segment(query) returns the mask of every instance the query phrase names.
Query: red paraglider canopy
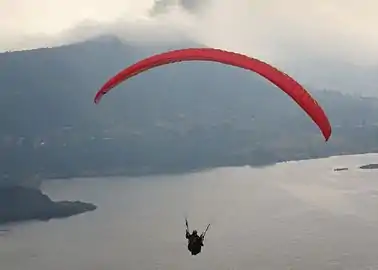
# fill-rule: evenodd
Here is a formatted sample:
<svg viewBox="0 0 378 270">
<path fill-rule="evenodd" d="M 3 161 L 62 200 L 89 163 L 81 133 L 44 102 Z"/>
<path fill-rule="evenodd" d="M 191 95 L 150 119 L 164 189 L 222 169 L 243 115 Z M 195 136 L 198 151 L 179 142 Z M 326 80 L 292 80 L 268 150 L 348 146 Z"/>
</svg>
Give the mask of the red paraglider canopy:
<svg viewBox="0 0 378 270">
<path fill-rule="evenodd" d="M 113 88 L 128 79 L 150 69 L 167 64 L 184 61 L 212 61 L 234 66 L 250 70 L 264 77 L 282 90 L 292 98 L 310 117 L 317 125 L 320 129 L 326 141 L 330 138 L 332 130 L 328 118 L 323 110 L 313 97 L 295 80 L 283 72 L 268 64 L 257 59 L 246 56 L 238 53 L 212 48 L 187 48 L 160 53 L 144 59 L 124 69 L 106 82 L 97 93 L 94 100 L 96 104 L 100 102 L 101 98 Z"/>
</svg>

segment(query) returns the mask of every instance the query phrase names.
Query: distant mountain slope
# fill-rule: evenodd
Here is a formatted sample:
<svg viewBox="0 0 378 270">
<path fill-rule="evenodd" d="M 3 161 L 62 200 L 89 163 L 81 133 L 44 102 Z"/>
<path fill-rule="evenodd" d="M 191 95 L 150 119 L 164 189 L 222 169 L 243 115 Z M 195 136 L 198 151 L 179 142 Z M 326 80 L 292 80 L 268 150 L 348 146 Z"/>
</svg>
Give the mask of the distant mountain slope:
<svg viewBox="0 0 378 270">
<path fill-rule="evenodd" d="M 378 147 L 378 130 L 377 125 L 378 101 L 374 99 L 363 99 L 328 91 L 312 91 L 331 118 L 335 131 L 329 143 L 325 144 L 318 129 L 293 101 L 273 85 L 257 75 L 244 70 L 215 63 L 180 63 L 158 68 L 140 75 L 115 89 L 98 105 L 93 105 L 93 97 L 99 87 L 112 75 L 127 65 L 150 54 L 178 47 L 196 47 L 200 44 L 169 44 L 149 45 L 125 44 L 114 38 L 100 38 L 80 43 L 61 47 L 0 54 L 0 172 L 3 176 L 3 181 L 15 182 L 37 176 L 44 177 L 62 177 L 126 173 L 177 172 L 216 166 L 233 165 L 263 165 L 282 160 L 317 157 L 345 153 L 375 152 Z"/>
</svg>

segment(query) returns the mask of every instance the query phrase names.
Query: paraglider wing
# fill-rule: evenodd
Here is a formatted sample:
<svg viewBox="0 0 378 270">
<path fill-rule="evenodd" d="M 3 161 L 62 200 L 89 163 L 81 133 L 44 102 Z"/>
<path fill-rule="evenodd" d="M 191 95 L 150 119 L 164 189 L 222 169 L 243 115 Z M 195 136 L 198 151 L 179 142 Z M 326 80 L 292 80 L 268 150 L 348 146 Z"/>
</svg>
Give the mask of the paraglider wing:
<svg viewBox="0 0 378 270">
<path fill-rule="evenodd" d="M 160 53 L 144 59 L 126 68 L 107 81 L 97 93 L 94 100 L 96 104 L 101 100 L 102 96 L 124 81 L 140 73 L 159 66 L 172 63 L 184 61 L 212 61 L 234 66 L 250 70 L 264 77 L 282 90 L 292 98 L 310 117 L 317 124 L 327 142 L 331 134 L 331 126 L 327 117 L 323 110 L 316 101 L 302 86 L 291 77 L 268 64 L 257 59 L 253 58 L 237 53 L 211 48 L 187 48 Z"/>
</svg>

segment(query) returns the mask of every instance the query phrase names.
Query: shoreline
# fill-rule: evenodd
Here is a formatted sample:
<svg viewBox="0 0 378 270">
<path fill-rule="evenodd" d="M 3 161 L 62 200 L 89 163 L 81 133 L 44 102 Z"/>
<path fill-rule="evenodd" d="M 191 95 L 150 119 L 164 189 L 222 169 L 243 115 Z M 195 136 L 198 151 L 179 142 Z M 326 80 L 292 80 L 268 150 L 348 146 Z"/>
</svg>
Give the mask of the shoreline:
<svg viewBox="0 0 378 270">
<path fill-rule="evenodd" d="M 141 177 L 164 176 L 172 176 L 186 174 L 200 173 L 220 168 L 229 167 L 241 167 L 248 166 L 252 168 L 262 168 L 284 163 L 305 161 L 312 160 L 317 160 L 340 157 L 349 156 L 374 155 L 378 155 L 378 152 L 366 152 L 368 153 L 345 154 L 335 155 L 331 155 L 313 158 L 311 157 L 306 158 L 290 159 L 282 161 L 278 161 L 264 164 L 257 165 L 245 164 L 227 164 L 215 166 L 211 166 L 194 168 L 171 170 L 160 169 L 150 170 L 141 169 L 137 170 L 116 170 L 107 172 L 99 173 L 100 172 L 83 173 L 73 176 L 62 176 L 56 175 L 43 178 L 41 181 L 67 180 L 79 178 L 95 178 L 118 177 Z M 375 163 L 369 163 L 356 167 L 363 170 L 376 169 L 374 168 L 362 168 L 368 166 L 375 165 Z M 376 168 L 378 170 L 378 163 Z M 377 159 L 378 162 L 378 156 Z"/>
</svg>

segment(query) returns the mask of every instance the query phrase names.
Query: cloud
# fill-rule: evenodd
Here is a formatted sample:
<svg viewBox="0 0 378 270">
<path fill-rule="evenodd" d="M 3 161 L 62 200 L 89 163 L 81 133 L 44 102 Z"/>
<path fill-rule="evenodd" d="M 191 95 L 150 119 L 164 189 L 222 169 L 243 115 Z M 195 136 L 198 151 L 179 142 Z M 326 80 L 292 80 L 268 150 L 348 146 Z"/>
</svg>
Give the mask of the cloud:
<svg viewBox="0 0 378 270">
<path fill-rule="evenodd" d="M 153 5 L 151 9 L 150 10 L 150 14 L 151 16 L 155 16 L 169 12 L 170 8 L 173 6 L 177 5 L 176 0 L 155 0 Z"/>
<path fill-rule="evenodd" d="M 122 32 L 123 28 L 128 33 L 134 29 L 148 35 L 159 30 L 165 32 L 178 32 L 204 41 L 212 46 L 225 47 L 247 53 L 259 55 L 274 59 L 274 61 L 290 59 L 293 53 L 305 54 L 309 51 L 331 57 L 345 57 L 356 63 L 367 63 L 378 58 L 378 32 L 373 26 L 378 24 L 378 17 L 375 13 L 378 8 L 378 2 L 366 0 L 363 5 L 357 0 L 344 1 L 338 0 L 267 0 L 263 1 L 251 0 L 135 0 L 111 0 L 94 2 L 87 0 L 68 0 L 63 2 L 56 0 L 16 0 L 12 1 L 0 0 L 0 16 L 4 22 L 1 27 L 2 39 L 16 39 L 21 36 L 41 35 L 50 36 L 60 33 L 67 36 L 67 30 L 79 32 L 92 31 L 94 27 Z"/>
<path fill-rule="evenodd" d="M 161 40 L 190 39 L 211 46 L 242 52 L 279 66 L 304 83 L 314 84 L 318 87 L 332 87 L 350 91 L 362 91 L 372 93 L 378 92 L 374 87 L 377 82 L 373 67 L 378 67 L 378 31 L 374 28 L 378 23 L 376 13 L 378 2 L 371 0 L 360 1 L 354 0 L 347 1 L 339 0 L 236 0 L 109 0 L 105 1 L 73 0 L 60 1 L 56 0 L 16 0 L 10 1 L 0 0 L 0 13 L 3 23 L 0 27 L 0 47 L 5 48 L 14 48 L 72 42 L 104 33 L 115 33 L 124 38 L 149 42 L 156 39 Z M 353 81 L 354 76 L 359 79 Z"/>
<path fill-rule="evenodd" d="M 352 54 L 353 59 L 366 61 L 370 58 L 365 53 L 378 53 L 378 33 L 372 26 L 378 24 L 378 18 L 373 10 L 378 10 L 378 2 L 370 1 L 364 1 L 365 5 L 361 5 L 361 1 L 319 0 L 290 0 L 286 1 L 274 0 L 258 1 L 244 0 L 232 1 L 220 0 L 211 2 L 211 7 L 200 22 L 202 31 L 210 42 L 224 43 L 231 47 L 246 51 L 260 50 L 264 49 L 275 54 L 288 51 L 305 51 L 309 50 L 327 55 L 349 56 Z"/>
<path fill-rule="evenodd" d="M 200 12 L 203 7 L 207 5 L 210 1 L 208 0 L 155 0 L 153 5 L 151 9 L 151 15 L 156 15 L 169 12 L 172 7 L 178 6 L 189 12 L 196 13 L 196 12 Z"/>
</svg>

